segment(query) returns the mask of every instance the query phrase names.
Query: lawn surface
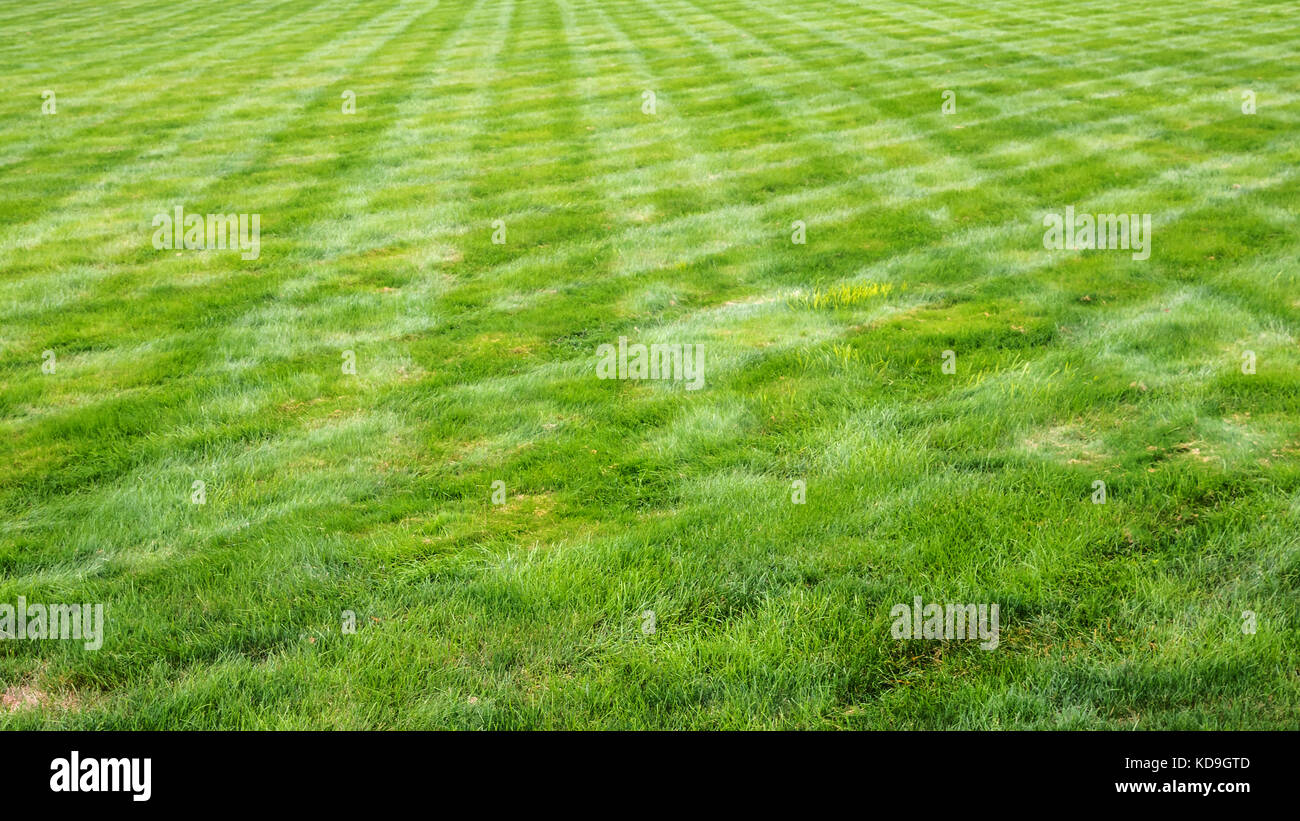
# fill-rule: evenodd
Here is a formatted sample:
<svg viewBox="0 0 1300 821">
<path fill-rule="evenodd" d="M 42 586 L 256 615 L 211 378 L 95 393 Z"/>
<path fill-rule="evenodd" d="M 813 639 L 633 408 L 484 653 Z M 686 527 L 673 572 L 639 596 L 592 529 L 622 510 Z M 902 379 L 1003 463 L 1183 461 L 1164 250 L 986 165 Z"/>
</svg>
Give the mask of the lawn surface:
<svg viewBox="0 0 1300 821">
<path fill-rule="evenodd" d="M 0 19 L 0 602 L 104 602 L 108 611 L 102 649 L 71 641 L 0 641 L 1 728 L 1294 728 L 1300 721 L 1300 229 L 1300 19 L 1293 4 L 1262 2 L 707 0 L 481 0 L 244 3 L 81 0 L 5 4 Z M 1153 215 L 1152 253 L 1044 249 L 1043 215 L 1076 211 Z M 892 606 L 923 601 L 1000 604 L 1000 643 L 893 639 Z M 705 385 L 596 378 L 597 345 L 635 343 L 703 344 Z M 260 214 L 260 252 L 155 249 L 151 219 L 180 205 L 189 213 Z"/>
</svg>

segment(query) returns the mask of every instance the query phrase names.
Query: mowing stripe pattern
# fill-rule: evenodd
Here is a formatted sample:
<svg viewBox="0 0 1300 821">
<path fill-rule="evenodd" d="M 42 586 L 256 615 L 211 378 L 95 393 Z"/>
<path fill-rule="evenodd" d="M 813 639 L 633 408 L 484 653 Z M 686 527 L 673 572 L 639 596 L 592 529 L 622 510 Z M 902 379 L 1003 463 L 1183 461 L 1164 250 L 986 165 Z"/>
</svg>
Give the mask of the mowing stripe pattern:
<svg viewBox="0 0 1300 821">
<path fill-rule="evenodd" d="M 1291 728 L 1300 718 L 1300 229 L 1300 18 L 1293 3 L 808 0 L 258 0 L 246 3 L 69 0 L 0 7 L 0 478 L 0 601 L 105 603 L 103 647 L 68 641 L 0 641 L 0 728 Z M 999 604 L 997 644 L 897 636 L 896 606 L 921 602 Z M 1149 253 L 1045 246 L 1045 216 L 1070 213 L 1149 216 Z M 258 215 L 259 249 L 157 247 L 155 215 Z M 699 346 L 703 380 L 600 378 L 599 349 L 625 345 Z"/>
</svg>

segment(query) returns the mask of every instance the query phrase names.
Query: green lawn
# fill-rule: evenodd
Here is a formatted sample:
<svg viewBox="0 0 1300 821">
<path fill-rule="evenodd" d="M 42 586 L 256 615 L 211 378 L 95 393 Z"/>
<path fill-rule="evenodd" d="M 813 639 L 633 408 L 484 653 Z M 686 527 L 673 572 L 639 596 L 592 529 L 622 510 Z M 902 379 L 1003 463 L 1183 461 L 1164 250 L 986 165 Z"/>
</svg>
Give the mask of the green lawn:
<svg viewBox="0 0 1300 821">
<path fill-rule="evenodd" d="M 0 640 L 0 728 L 1291 728 L 1300 722 L 1300 19 L 1282 3 L 1127 1 L 444 0 L 246 3 L 78 0 L 6 4 L 0 20 L 0 602 L 104 603 L 103 648 L 52 640 Z M 923 602 L 999 604 L 1000 643 L 893 638 L 891 607 Z M 1045 249 L 1044 214 L 1151 214 L 1150 259 L 1124 250 Z M 704 383 L 597 378 L 598 346 L 627 342 L 701 345 Z M 260 252 L 155 248 L 153 218 L 184 212 L 260 215 Z"/>
</svg>

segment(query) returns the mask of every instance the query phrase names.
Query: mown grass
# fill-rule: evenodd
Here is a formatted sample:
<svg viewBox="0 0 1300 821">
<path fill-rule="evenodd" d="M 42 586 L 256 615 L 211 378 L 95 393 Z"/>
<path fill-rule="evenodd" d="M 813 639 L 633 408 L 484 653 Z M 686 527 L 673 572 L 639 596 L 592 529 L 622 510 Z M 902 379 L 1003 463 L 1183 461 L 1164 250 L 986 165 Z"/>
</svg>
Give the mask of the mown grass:
<svg viewBox="0 0 1300 821">
<path fill-rule="evenodd" d="M 0 709 L 0 726 L 100 728 L 1285 728 L 1300 719 L 1300 462 L 1298 47 L 1300 22 L 1267 2 L 845 2 L 841 0 L 473 0 L 219 4 L 27 3 L 0 10 L 0 268 L 0 602 L 106 602 L 108 636 L 95 653 L 74 642 L 0 642 L 0 690 L 41 694 Z M 1044 250 L 1041 214 L 1069 205 L 1081 211 L 1153 214 L 1153 254 Z M 596 379 L 596 346 L 618 340 L 704 344 L 707 386 Z M 889 609 L 912 601 L 1001 603 L 1001 645 L 891 639 Z M 260 213 L 262 255 L 153 249 L 151 217 L 178 205 L 193 213 Z M 190 504 L 193 481 L 207 482 L 207 504 Z M 57 92 L 57 114 L 40 113 L 44 89 Z M 941 113 L 942 91 L 956 91 L 957 112 Z M 357 614 L 356 634 L 341 633 L 343 610 Z M 1107 483 L 1107 504 L 1092 504 L 1094 481 Z"/>
</svg>

